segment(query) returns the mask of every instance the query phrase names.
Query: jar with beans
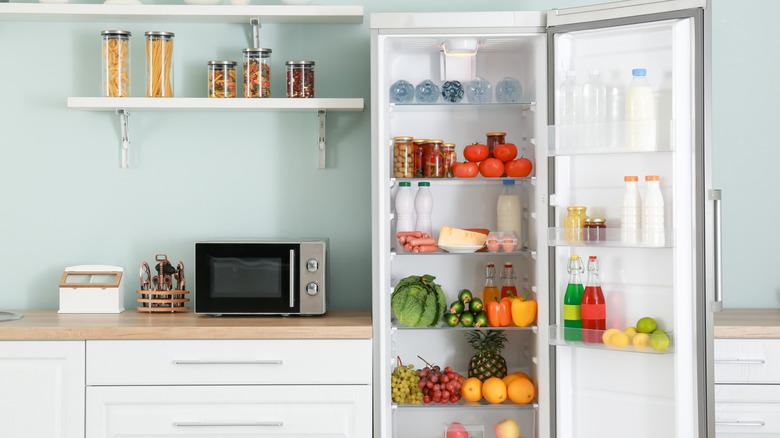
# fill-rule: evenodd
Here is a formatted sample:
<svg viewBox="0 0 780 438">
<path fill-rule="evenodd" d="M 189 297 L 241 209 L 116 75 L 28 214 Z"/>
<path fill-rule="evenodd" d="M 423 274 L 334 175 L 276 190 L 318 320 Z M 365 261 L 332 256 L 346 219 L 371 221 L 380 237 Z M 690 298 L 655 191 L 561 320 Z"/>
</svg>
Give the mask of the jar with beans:
<svg viewBox="0 0 780 438">
<path fill-rule="evenodd" d="M 457 160 L 457 155 L 455 149 L 455 144 L 451 143 L 443 143 L 442 148 L 442 152 L 444 159 L 444 171 L 445 177 L 450 178 L 454 177 L 453 166 Z"/>
<path fill-rule="evenodd" d="M 394 137 L 393 154 L 393 174 L 395 178 L 410 178 L 414 177 L 413 155 L 413 146 L 412 137 Z"/>
<path fill-rule="evenodd" d="M 425 178 L 443 178 L 445 173 L 444 170 L 444 157 L 442 151 L 443 140 L 429 140 L 427 152 L 424 156 L 424 165 L 423 174 Z"/>
<path fill-rule="evenodd" d="M 244 97 L 249 98 L 270 98 L 270 59 L 272 50 L 265 48 L 245 48 L 243 52 L 244 80 Z"/>
<path fill-rule="evenodd" d="M 287 98 L 314 98 L 314 61 L 286 61 L 287 71 Z"/>
</svg>

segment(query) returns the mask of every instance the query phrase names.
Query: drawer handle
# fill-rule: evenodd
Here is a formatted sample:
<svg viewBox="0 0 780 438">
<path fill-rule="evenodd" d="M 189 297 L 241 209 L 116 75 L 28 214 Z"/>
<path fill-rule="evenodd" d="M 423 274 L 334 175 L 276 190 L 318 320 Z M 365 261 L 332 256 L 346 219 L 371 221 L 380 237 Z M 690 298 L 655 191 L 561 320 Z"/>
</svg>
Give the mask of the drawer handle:
<svg viewBox="0 0 780 438">
<path fill-rule="evenodd" d="M 180 365 L 271 365 L 282 364 L 285 362 L 282 360 L 256 360 L 234 361 L 220 361 L 198 360 L 173 360 L 173 364 Z"/>
<path fill-rule="evenodd" d="M 741 359 L 723 360 L 719 360 L 715 359 L 713 363 L 718 364 L 764 364 L 766 360 L 762 359 Z"/>
<path fill-rule="evenodd" d="M 266 426 L 275 427 L 279 427 L 284 426 L 284 422 L 280 421 L 261 421 L 257 422 L 174 422 L 173 425 L 177 427 L 226 427 L 224 426 L 233 427 L 244 427 L 248 426 L 252 427 L 255 426 L 268 427 Z"/>
<path fill-rule="evenodd" d="M 761 427 L 765 425 L 765 421 L 715 421 L 716 426 L 754 426 Z"/>
</svg>

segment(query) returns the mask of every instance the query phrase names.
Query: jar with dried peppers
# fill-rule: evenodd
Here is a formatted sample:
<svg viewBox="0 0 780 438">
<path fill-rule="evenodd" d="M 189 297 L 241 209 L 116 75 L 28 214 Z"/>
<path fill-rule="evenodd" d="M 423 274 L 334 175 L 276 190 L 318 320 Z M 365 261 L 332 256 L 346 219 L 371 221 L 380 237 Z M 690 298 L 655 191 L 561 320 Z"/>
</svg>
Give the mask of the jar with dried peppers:
<svg viewBox="0 0 780 438">
<path fill-rule="evenodd" d="M 444 178 L 444 157 L 442 151 L 443 140 L 430 140 L 428 144 L 427 150 L 424 156 L 424 161 L 423 176 L 426 178 Z"/>
<path fill-rule="evenodd" d="M 244 77 L 243 79 L 244 97 L 249 98 L 270 98 L 270 61 L 272 50 L 267 48 L 247 48 L 243 50 L 243 57 Z"/>
<path fill-rule="evenodd" d="M 455 144 L 451 143 L 443 143 L 442 148 L 442 152 L 444 159 L 444 177 L 451 178 L 455 176 L 452 169 L 454 164 L 457 162 L 457 155 L 455 149 Z"/>
<path fill-rule="evenodd" d="M 213 98 L 236 98 L 236 62 L 232 61 L 208 61 L 208 97 Z"/>
<path fill-rule="evenodd" d="M 314 98 L 314 61 L 286 61 L 287 71 L 287 98 Z"/>
</svg>

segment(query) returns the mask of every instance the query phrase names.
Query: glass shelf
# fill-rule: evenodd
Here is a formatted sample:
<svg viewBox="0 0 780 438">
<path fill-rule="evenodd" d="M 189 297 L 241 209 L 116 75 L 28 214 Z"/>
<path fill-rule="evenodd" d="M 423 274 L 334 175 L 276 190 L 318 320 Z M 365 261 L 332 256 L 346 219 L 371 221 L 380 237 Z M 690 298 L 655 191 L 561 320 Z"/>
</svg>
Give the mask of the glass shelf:
<svg viewBox="0 0 780 438">
<path fill-rule="evenodd" d="M 507 177 L 489 178 L 479 176 L 472 178 L 390 178 L 393 185 L 397 185 L 400 182 L 429 182 L 433 185 L 472 185 L 491 184 L 502 185 L 504 180 L 512 180 L 518 183 L 525 183 L 530 182 L 535 183 L 537 177 L 511 178 Z"/>
<path fill-rule="evenodd" d="M 548 125 L 549 156 L 562 156 L 608 154 L 643 153 L 673 152 L 673 131 L 674 120 L 658 120 L 657 125 L 656 146 L 653 148 L 633 149 L 626 144 L 625 133 L 627 121 L 602 123 L 567 125 Z M 585 142 L 592 138 L 589 144 Z"/>
<path fill-rule="evenodd" d="M 434 409 L 438 408 L 443 409 L 456 409 L 460 408 L 473 409 L 510 409 L 515 410 L 519 409 L 526 410 L 534 410 L 538 409 L 538 403 L 519 404 L 508 401 L 497 404 L 493 404 L 489 403 L 483 399 L 477 402 L 469 402 L 462 399 L 457 402 L 444 404 L 439 403 L 419 404 L 421 405 L 402 404 L 392 403 L 392 409 Z"/>
<path fill-rule="evenodd" d="M 435 327 L 411 327 L 399 325 L 398 320 L 392 319 L 391 328 L 394 331 L 398 330 L 403 331 L 426 330 L 432 331 L 437 330 L 463 331 L 470 330 L 498 330 L 521 331 L 533 331 L 535 334 L 539 328 L 535 325 L 524 327 L 509 326 L 505 327 L 467 327 L 460 325 L 453 327 L 448 326 L 445 324 L 441 324 Z"/>
<path fill-rule="evenodd" d="M 560 346 L 618 351 L 651 354 L 669 354 L 674 353 L 674 335 L 671 331 L 664 334 L 669 338 L 668 348 L 662 351 L 653 347 L 664 335 L 647 335 L 647 345 L 636 347 L 637 337 L 645 334 L 634 334 L 634 338 L 629 338 L 629 345 L 624 347 L 620 347 L 613 345 L 609 345 L 602 343 L 588 343 L 580 341 L 567 339 L 566 338 L 582 339 L 582 337 L 590 335 L 594 339 L 601 340 L 605 331 L 601 330 L 592 330 L 568 328 L 558 325 L 553 325 L 549 327 L 549 344 Z"/>
<path fill-rule="evenodd" d="M 498 252 L 480 251 L 468 253 L 451 253 L 441 249 L 437 250 L 439 251 L 426 253 L 417 253 L 405 251 L 401 252 L 395 251 L 391 251 L 391 256 L 402 256 L 406 257 L 411 256 L 443 256 L 441 255 L 450 256 L 501 256 L 526 255 L 535 255 L 537 251 L 526 250 L 507 252 Z"/>
<path fill-rule="evenodd" d="M 673 229 L 665 229 L 665 244 L 662 246 L 655 246 L 645 245 L 641 243 L 626 243 L 621 241 L 620 228 L 608 228 L 600 230 L 602 232 L 606 231 L 604 240 L 591 241 L 585 240 L 577 242 L 572 242 L 566 239 L 566 229 L 559 227 L 553 227 L 548 229 L 548 246 L 575 246 L 598 247 L 644 248 L 672 248 Z M 587 230 L 583 228 L 582 237 L 586 236 Z"/>
<path fill-rule="evenodd" d="M 523 109 L 535 107 L 536 102 L 527 102 L 505 103 L 494 102 L 488 103 L 470 103 L 464 99 L 463 101 L 456 103 L 439 102 L 433 103 L 419 103 L 415 102 L 409 103 L 389 103 L 390 111 L 410 111 L 419 110 L 444 109 L 458 110 L 461 109 L 496 109 L 505 110 L 508 108 L 514 108 Z"/>
</svg>

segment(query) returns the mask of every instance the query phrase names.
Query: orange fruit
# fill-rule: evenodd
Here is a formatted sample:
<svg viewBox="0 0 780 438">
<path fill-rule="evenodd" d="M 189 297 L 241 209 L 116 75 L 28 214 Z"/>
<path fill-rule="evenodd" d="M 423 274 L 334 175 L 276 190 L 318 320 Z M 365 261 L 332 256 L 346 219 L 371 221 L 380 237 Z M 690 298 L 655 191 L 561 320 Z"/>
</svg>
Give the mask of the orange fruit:
<svg viewBox="0 0 780 438">
<path fill-rule="evenodd" d="M 471 377 L 466 380 L 461 385 L 461 389 L 460 389 L 462 398 L 468 401 L 472 402 L 479 401 L 482 397 L 482 383 L 479 379 L 475 377 Z"/>
<path fill-rule="evenodd" d="M 503 402 L 507 397 L 507 386 L 500 378 L 492 377 L 485 380 L 482 385 L 482 396 L 490 403 L 494 403 L 494 404 Z"/>
<path fill-rule="evenodd" d="M 529 381 L 530 379 L 530 377 L 526 374 L 522 372 L 516 372 L 512 374 L 528 379 Z"/>
<path fill-rule="evenodd" d="M 521 378 L 516 379 L 508 386 L 507 391 L 508 398 L 515 403 L 520 404 L 525 404 L 529 403 L 533 400 L 535 393 L 535 389 L 532 382 L 529 379 Z"/>
<path fill-rule="evenodd" d="M 518 374 L 508 374 L 501 380 L 508 386 L 514 380 L 520 377 Z"/>
</svg>

